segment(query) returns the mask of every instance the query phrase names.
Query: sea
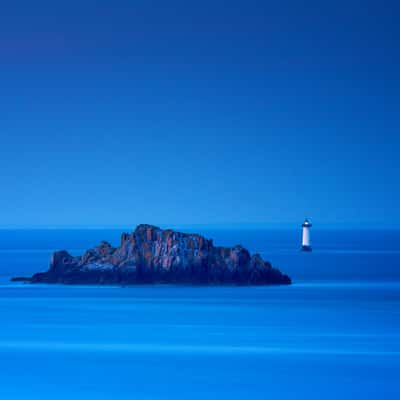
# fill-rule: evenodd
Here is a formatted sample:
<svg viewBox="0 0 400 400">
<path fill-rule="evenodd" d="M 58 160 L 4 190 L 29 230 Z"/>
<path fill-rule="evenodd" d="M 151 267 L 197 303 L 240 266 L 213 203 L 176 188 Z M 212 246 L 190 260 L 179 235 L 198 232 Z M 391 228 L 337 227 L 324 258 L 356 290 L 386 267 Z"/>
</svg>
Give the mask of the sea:
<svg viewBox="0 0 400 400">
<path fill-rule="evenodd" d="M 260 286 L 254 287 L 149 285 L 124 287 L 112 286 L 75 286 L 11 283 L 11 276 L 24 276 L 48 269 L 51 252 L 64 248 L 77 255 L 105 239 L 118 246 L 120 230 L 87 229 L 83 230 L 0 230 L 0 399 L 58 400 L 69 399 L 138 399 L 207 399 L 400 399 L 400 230 L 333 230 L 312 228 L 313 253 L 300 252 L 300 229 L 201 229 L 197 232 L 214 239 L 216 245 L 242 244 L 252 252 L 257 252 L 293 278 L 292 286 Z"/>
</svg>

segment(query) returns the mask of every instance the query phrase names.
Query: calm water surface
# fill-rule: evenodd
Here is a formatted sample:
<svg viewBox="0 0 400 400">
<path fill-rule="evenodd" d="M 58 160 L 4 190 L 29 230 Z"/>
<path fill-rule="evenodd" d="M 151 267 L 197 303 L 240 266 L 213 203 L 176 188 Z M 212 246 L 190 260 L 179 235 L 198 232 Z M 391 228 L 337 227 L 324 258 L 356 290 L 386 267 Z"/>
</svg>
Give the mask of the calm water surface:
<svg viewBox="0 0 400 400">
<path fill-rule="evenodd" d="M 314 252 L 310 254 L 298 252 L 299 232 L 283 231 L 204 231 L 216 244 L 229 245 L 241 243 L 270 260 L 291 276 L 296 284 L 288 287 L 180 287 L 173 286 L 97 287 L 10 284 L 9 277 L 13 275 L 27 275 L 47 268 L 50 253 L 56 249 L 66 248 L 77 254 L 104 238 L 118 244 L 119 231 L 0 231 L 0 399 L 205 399 L 267 399 L 400 398 L 400 233 L 396 231 L 365 232 L 361 231 L 314 231 Z"/>
</svg>

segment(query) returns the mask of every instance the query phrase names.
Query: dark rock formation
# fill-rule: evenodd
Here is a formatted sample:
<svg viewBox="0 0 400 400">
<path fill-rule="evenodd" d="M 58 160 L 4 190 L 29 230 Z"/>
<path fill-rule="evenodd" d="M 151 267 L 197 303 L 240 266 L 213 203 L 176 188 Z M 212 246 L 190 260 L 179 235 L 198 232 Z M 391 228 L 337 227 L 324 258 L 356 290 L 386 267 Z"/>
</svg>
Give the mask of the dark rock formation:
<svg viewBox="0 0 400 400">
<path fill-rule="evenodd" d="M 30 282 L 35 283 L 96 284 L 176 283 L 209 284 L 236 284 L 251 285 L 274 284 L 291 284 L 290 278 L 271 266 L 270 262 L 265 262 L 258 253 L 251 256 L 246 249 L 238 245 L 230 248 L 214 246 L 212 241 L 197 234 L 187 234 L 173 231 L 169 229 L 165 230 L 149 225 L 138 225 L 133 233 L 122 233 L 120 246 L 115 248 L 106 242 L 101 242 L 99 246 L 86 251 L 82 256 L 73 257 L 66 251 L 55 252 L 52 256 L 49 271 L 42 273 L 37 273 L 30 278 Z"/>
<path fill-rule="evenodd" d="M 15 277 L 11 278 L 11 281 L 14 282 L 30 282 L 31 280 L 31 278 L 27 277 Z"/>
</svg>

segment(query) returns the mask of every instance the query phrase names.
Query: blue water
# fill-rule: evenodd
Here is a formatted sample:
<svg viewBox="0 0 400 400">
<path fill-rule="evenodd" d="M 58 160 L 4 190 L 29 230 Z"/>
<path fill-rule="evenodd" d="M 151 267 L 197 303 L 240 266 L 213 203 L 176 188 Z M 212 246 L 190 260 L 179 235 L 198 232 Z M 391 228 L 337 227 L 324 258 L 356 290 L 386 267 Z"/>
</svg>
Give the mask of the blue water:
<svg viewBox="0 0 400 400">
<path fill-rule="evenodd" d="M 293 278 L 293 286 L 277 287 L 180 287 L 173 286 L 91 287 L 13 284 L 8 281 L 10 276 L 27 274 L 46 269 L 52 250 L 66 248 L 77 254 L 103 239 L 118 244 L 120 231 L 0 231 L 0 399 L 272 399 L 400 398 L 400 231 L 313 231 L 314 253 L 298 252 L 299 231 L 201 231 L 217 244 L 228 245 L 241 243 L 254 252 L 259 252 Z"/>
</svg>

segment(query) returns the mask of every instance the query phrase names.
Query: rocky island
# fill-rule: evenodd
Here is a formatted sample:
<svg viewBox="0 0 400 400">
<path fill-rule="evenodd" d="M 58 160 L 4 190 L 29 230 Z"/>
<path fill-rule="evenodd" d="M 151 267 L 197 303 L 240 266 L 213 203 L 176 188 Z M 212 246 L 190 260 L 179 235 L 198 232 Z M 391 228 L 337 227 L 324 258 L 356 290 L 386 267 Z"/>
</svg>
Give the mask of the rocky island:
<svg viewBox="0 0 400 400">
<path fill-rule="evenodd" d="M 30 278 L 13 278 L 14 281 L 27 281 L 33 283 L 96 284 L 178 283 L 215 285 L 220 284 L 255 285 L 282 284 L 291 284 L 291 279 L 267 262 L 258 254 L 250 255 L 249 251 L 239 245 L 232 247 L 224 247 L 214 246 L 212 240 L 207 239 L 200 235 L 183 233 L 168 229 L 164 230 L 152 225 L 141 224 L 131 233 L 122 233 L 120 247 L 114 247 L 107 242 L 101 242 L 97 247 L 88 250 L 81 256 L 72 256 L 65 250 L 55 252 L 51 258 L 49 271 L 35 274 Z"/>
</svg>

